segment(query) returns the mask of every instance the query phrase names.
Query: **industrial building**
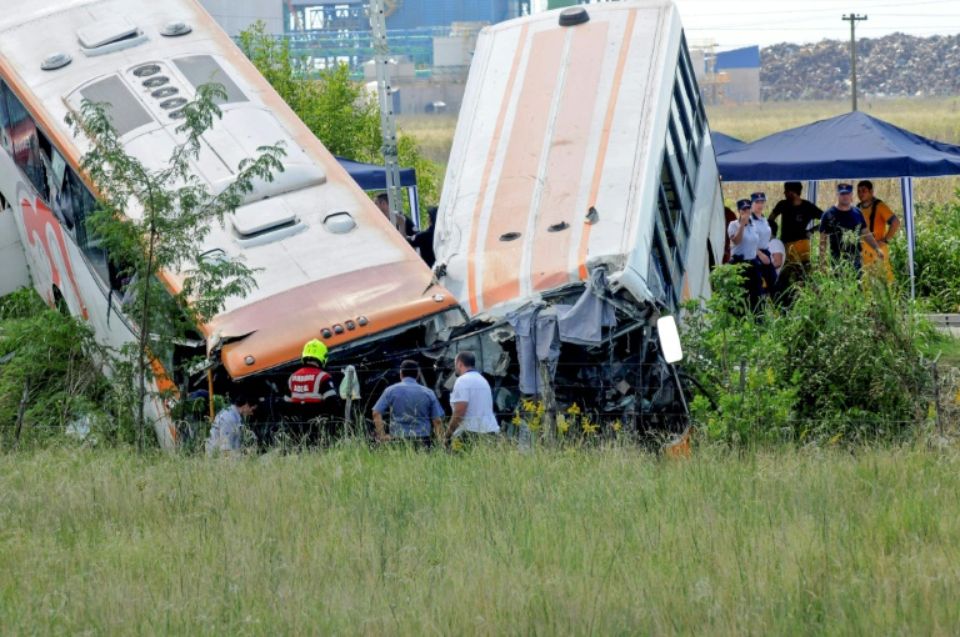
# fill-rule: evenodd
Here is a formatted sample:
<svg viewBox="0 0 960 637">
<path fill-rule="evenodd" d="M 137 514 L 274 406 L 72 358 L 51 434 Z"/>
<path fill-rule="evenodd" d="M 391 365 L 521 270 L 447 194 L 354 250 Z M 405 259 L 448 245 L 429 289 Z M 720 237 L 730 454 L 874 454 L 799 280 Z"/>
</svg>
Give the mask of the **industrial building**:
<svg viewBox="0 0 960 637">
<path fill-rule="evenodd" d="M 268 33 L 279 36 L 285 32 L 285 5 L 284 0 L 198 0 L 201 4 L 230 36 L 235 37 L 242 31 L 258 21 L 264 22 Z"/>
<path fill-rule="evenodd" d="M 724 83 L 723 93 L 726 101 L 737 103 L 754 103 L 760 101 L 760 74 L 761 60 L 759 46 L 750 46 L 717 53 L 714 66 L 717 73 L 724 74 L 729 79 Z"/>
</svg>

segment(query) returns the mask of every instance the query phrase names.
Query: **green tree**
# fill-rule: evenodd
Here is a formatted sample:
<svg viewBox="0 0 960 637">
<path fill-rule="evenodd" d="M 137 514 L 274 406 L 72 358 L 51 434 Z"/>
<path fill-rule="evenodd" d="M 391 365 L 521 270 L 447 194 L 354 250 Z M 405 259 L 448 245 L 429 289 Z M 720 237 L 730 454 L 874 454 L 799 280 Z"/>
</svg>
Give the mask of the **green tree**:
<svg viewBox="0 0 960 637">
<path fill-rule="evenodd" d="M 326 147 L 333 154 L 364 162 L 382 164 L 379 102 L 366 91 L 363 85 L 351 79 L 349 67 L 343 64 L 321 71 L 315 79 L 305 69 L 305 62 L 294 60 L 287 42 L 275 38 L 266 33 L 264 23 L 258 22 L 240 34 L 239 41 L 241 48 L 262 74 L 298 116 Z M 399 131 L 398 153 L 401 166 L 414 168 L 417 172 L 419 193 L 424 209 L 439 202 L 441 170 L 438 165 L 423 156 L 414 137 Z"/>
<path fill-rule="evenodd" d="M 84 101 L 78 113 L 67 118 L 76 135 L 86 135 L 93 147 L 83 158 L 82 167 L 96 185 L 99 193 L 98 207 L 89 220 L 89 230 L 104 246 L 119 278 L 127 280 L 124 296 L 133 300 L 124 309 L 140 331 L 135 349 L 128 347 L 124 357 L 134 361 L 136 424 L 138 443 L 142 448 L 148 381 L 151 377 L 151 358 L 222 310 L 228 298 L 246 293 L 255 286 L 251 270 L 239 260 L 205 257 L 200 251 L 212 226 L 242 205 L 255 180 L 272 181 L 274 173 L 284 170 L 280 161 L 285 152 L 278 146 L 261 147 L 259 157 L 244 159 L 237 168 L 237 178 L 221 192 L 213 195 L 191 166 L 201 150 L 201 137 L 222 115 L 217 103 L 227 97 L 222 85 L 206 85 L 199 88 L 195 99 L 184 107 L 184 118 L 176 133 L 184 140 L 174 148 L 164 168 L 154 171 L 126 152 L 111 121 L 108 105 Z M 176 293 L 159 279 L 174 275 L 183 281 Z"/>
</svg>

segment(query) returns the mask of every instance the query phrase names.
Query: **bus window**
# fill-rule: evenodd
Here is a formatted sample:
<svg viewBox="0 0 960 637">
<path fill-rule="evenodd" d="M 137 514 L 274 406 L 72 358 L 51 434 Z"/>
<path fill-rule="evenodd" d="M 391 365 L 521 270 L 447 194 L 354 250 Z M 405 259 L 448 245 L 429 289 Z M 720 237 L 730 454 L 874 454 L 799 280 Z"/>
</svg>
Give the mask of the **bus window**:
<svg viewBox="0 0 960 637">
<path fill-rule="evenodd" d="M 122 136 L 142 126 L 149 124 L 154 121 L 152 117 L 141 104 L 136 97 L 118 76 L 110 76 L 86 86 L 79 91 L 83 99 L 95 104 L 103 104 L 118 137 Z"/>
<path fill-rule="evenodd" d="M 12 146 L 9 134 L 10 125 L 5 104 L 5 100 L 3 96 L 6 91 L 6 84 L 0 79 L 0 147 L 7 153 L 12 155 Z"/>
<path fill-rule="evenodd" d="M 7 85 L 2 85 L 3 98 L 6 114 L 5 130 L 10 139 L 11 151 L 15 162 L 40 193 L 45 194 L 47 190 L 47 182 L 43 163 L 41 157 L 39 135 L 34 120 L 15 94 L 10 89 Z"/>
<path fill-rule="evenodd" d="M 226 100 L 216 99 L 217 103 L 234 103 L 247 101 L 247 97 L 212 56 L 206 55 L 196 55 L 173 60 L 177 67 L 187 80 L 196 88 L 208 83 L 214 83 L 222 85 L 227 95 Z"/>
<path fill-rule="evenodd" d="M 62 223 L 73 235 L 78 246 L 83 252 L 94 272 L 104 283 L 112 287 L 111 276 L 107 253 L 97 238 L 89 231 L 88 220 L 96 209 L 96 200 L 82 181 L 73 170 L 67 168 L 64 175 L 63 187 L 53 204 L 54 211 L 60 218 Z"/>
</svg>

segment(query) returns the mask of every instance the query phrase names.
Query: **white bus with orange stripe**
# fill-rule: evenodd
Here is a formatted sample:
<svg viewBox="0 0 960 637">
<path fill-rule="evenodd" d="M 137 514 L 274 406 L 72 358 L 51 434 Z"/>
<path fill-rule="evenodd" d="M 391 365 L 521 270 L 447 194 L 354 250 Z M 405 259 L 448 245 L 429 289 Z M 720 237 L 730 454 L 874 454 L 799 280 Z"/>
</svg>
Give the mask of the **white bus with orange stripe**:
<svg viewBox="0 0 960 637">
<path fill-rule="evenodd" d="M 676 313 L 684 300 L 709 295 L 709 269 L 722 256 L 724 223 L 721 189 L 704 111 L 676 7 L 669 0 L 640 0 L 579 6 L 502 23 L 482 30 L 474 57 L 446 176 L 436 236 L 437 270 L 479 330 L 493 326 L 499 344 L 504 344 L 503 326 L 520 310 L 572 303 L 598 271 L 603 271 L 604 290 L 593 290 L 617 308 L 618 327 L 604 327 L 604 337 L 628 338 L 660 312 Z M 632 351 L 623 343 L 609 343 L 619 358 L 639 355 L 637 339 Z"/>
<path fill-rule="evenodd" d="M 223 117 L 207 134 L 194 171 L 214 192 L 231 182 L 242 160 L 254 156 L 261 145 L 285 144 L 285 170 L 271 183 L 261 183 L 225 224 L 211 229 L 203 253 L 218 258 L 242 258 L 255 272 L 257 288 L 244 298 L 230 298 L 224 311 L 207 325 L 197 326 L 198 352 L 208 351 L 217 367 L 218 390 L 228 389 L 230 382 L 254 376 L 269 381 L 292 371 L 305 341 L 320 337 L 330 348 L 333 362 L 362 362 L 365 356 L 384 357 L 384 339 L 414 350 L 443 313 L 456 310 L 456 298 L 433 282 L 430 270 L 227 36 L 194 0 L 0 0 L 0 190 L 3 208 L 0 214 L 0 284 L 6 292 L 29 282 L 50 303 L 57 302 L 88 322 L 101 342 L 116 347 L 136 339 L 137 328 L 122 309 L 123 282 L 117 281 L 110 260 L 84 225 L 94 205 L 94 187 L 79 170 L 80 158 L 90 147 L 88 140 L 74 137 L 64 118 L 85 99 L 107 103 L 126 150 L 150 167 L 160 166 L 179 139 L 175 130 L 182 105 L 194 97 L 198 85 L 213 81 L 225 86 L 228 96 L 222 105 Z M 177 435 L 168 418 L 165 402 L 157 398 L 150 407 L 161 443 L 172 446 Z M 194 379 L 176 376 L 170 359 L 154 362 L 170 391 L 194 389 Z M 183 279 L 174 271 L 160 274 L 174 291 Z M 170 357 L 195 354 L 188 346 Z"/>
</svg>

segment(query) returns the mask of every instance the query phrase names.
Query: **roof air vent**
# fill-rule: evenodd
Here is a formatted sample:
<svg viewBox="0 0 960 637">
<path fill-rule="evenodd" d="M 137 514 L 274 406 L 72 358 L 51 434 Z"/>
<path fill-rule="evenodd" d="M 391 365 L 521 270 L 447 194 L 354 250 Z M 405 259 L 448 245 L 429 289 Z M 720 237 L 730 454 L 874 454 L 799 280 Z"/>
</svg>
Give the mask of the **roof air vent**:
<svg viewBox="0 0 960 637">
<path fill-rule="evenodd" d="M 306 226 L 301 222 L 293 209 L 282 200 L 272 200 L 268 199 L 243 206 L 237 209 L 231 217 L 234 233 L 238 242 L 244 247 L 254 247 L 286 238 L 303 230 Z"/>
<path fill-rule="evenodd" d="M 186 35 L 192 32 L 192 27 L 187 23 L 180 21 L 173 21 L 175 22 L 170 22 L 162 26 L 160 30 L 160 34 L 165 37 L 177 37 Z"/>
<path fill-rule="evenodd" d="M 166 110 L 175 109 L 183 106 L 187 103 L 187 99 L 182 97 L 175 97 L 167 99 L 160 102 L 160 107 Z"/>
<path fill-rule="evenodd" d="M 100 22 L 78 29 L 76 33 L 84 53 L 88 56 L 98 56 L 139 45 L 147 40 L 143 32 L 136 25 L 125 19 L 121 18 L 116 20 Z"/>
<path fill-rule="evenodd" d="M 356 223 L 348 211 L 331 213 L 324 218 L 323 223 L 326 229 L 330 232 L 336 234 L 345 234 L 356 228 Z"/>
<path fill-rule="evenodd" d="M 147 64 L 138 67 L 133 70 L 133 75 L 139 78 L 149 77 L 156 75 L 161 72 L 161 67 L 156 64 Z"/>
<path fill-rule="evenodd" d="M 45 71 L 50 71 L 57 70 L 66 66 L 72 62 L 72 57 L 68 54 L 61 52 L 48 55 L 41 63 L 41 69 Z"/>
<path fill-rule="evenodd" d="M 562 10 L 559 17 L 559 25 L 565 27 L 574 26 L 588 22 L 590 19 L 589 15 L 585 8 L 581 7 L 572 7 Z"/>
</svg>

